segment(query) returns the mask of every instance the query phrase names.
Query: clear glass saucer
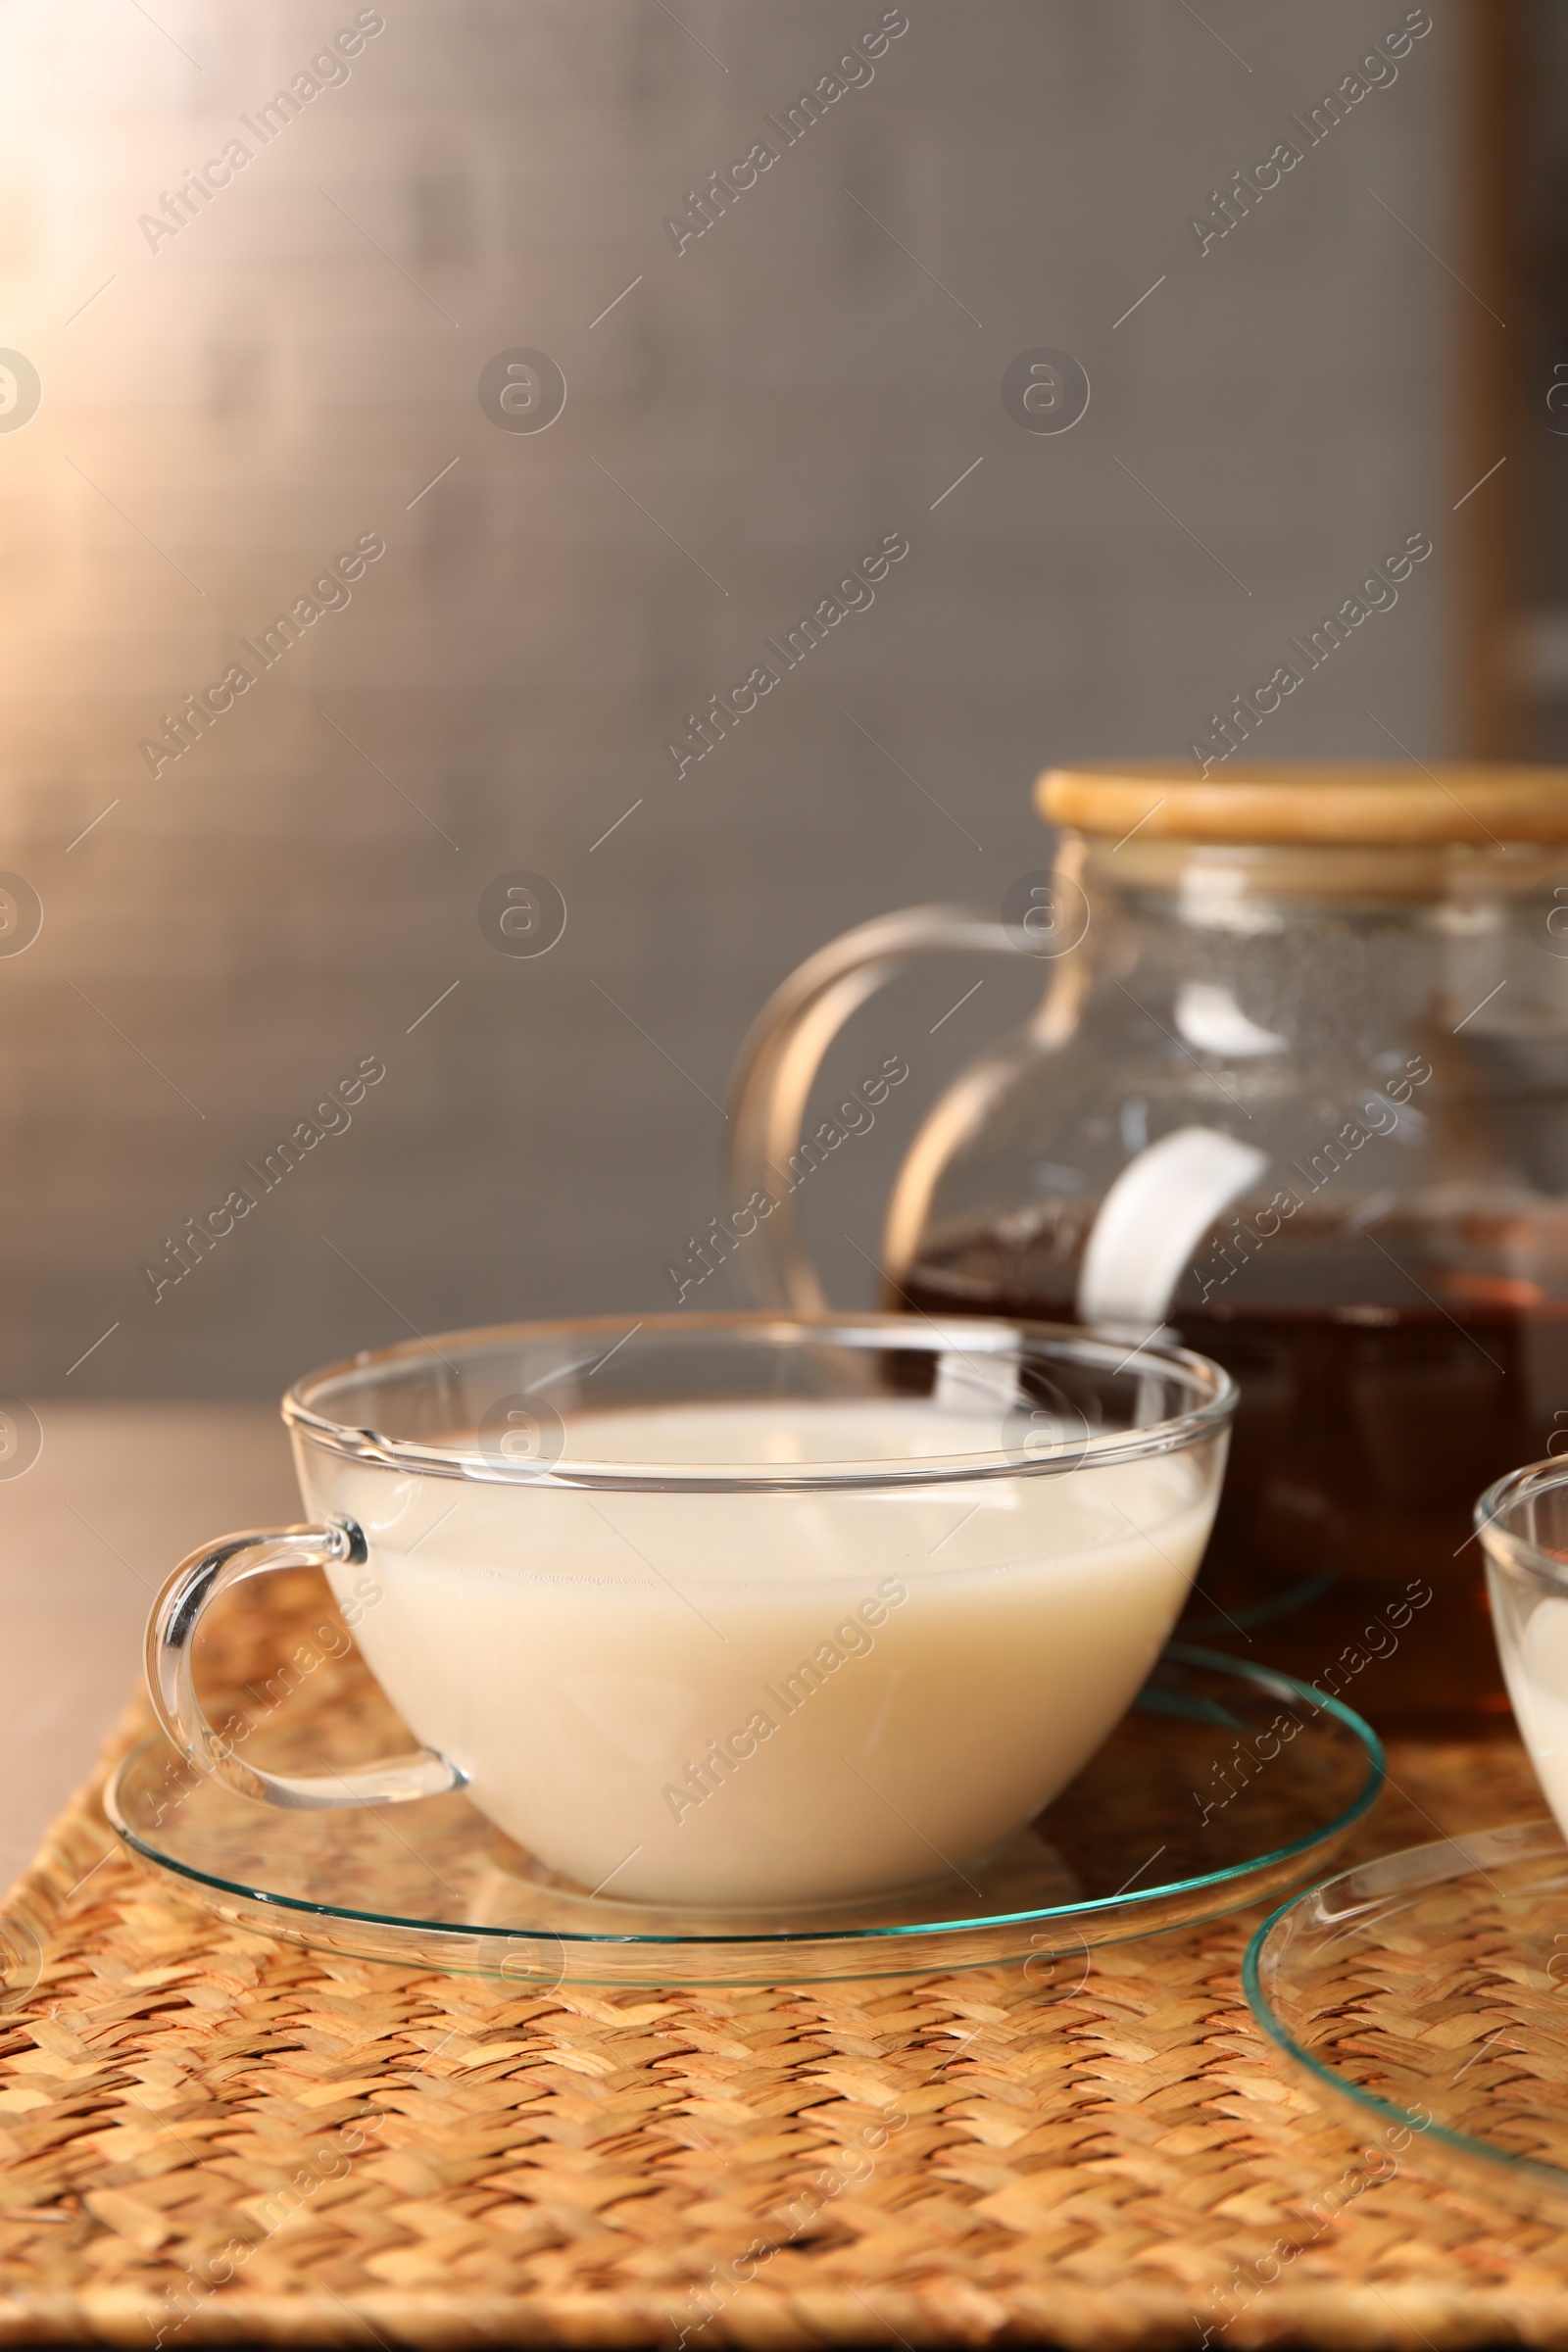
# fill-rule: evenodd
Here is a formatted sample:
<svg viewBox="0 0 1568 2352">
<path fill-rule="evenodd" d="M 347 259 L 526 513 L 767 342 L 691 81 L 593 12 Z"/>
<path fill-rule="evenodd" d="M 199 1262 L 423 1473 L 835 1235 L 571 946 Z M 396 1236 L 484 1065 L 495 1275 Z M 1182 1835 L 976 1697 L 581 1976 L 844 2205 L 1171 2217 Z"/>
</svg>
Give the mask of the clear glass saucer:
<svg viewBox="0 0 1568 2352">
<path fill-rule="evenodd" d="M 1202 1650 L 1172 1646 L 1118 1731 L 1065 1792 L 1018 1839 L 966 1873 L 895 1899 L 811 1913 L 687 1914 L 585 1893 L 555 1878 L 498 1832 L 460 1791 L 378 1810 L 305 1812 L 268 1808 L 195 1773 L 160 1736 L 124 1758 L 105 1798 L 111 1824 L 144 1865 L 227 1919 L 323 1950 L 542 1984 L 741 1984 L 920 1974 L 1021 1961 L 1031 1982 L 1061 1992 L 1083 1982 L 1091 1947 L 1220 1915 L 1319 1873 L 1377 1795 L 1384 1770 L 1376 1735 L 1349 1709 L 1275 1673 Z"/>
<path fill-rule="evenodd" d="M 1554 1823 L 1540 1821 L 1422 1845 L 1345 1872 L 1282 1906 L 1254 1936 L 1243 1968 L 1247 1996 L 1258 2023 L 1315 2100 L 1335 2111 L 1367 2150 L 1562 2227 L 1568 2196 L 1568 1848 Z"/>
</svg>

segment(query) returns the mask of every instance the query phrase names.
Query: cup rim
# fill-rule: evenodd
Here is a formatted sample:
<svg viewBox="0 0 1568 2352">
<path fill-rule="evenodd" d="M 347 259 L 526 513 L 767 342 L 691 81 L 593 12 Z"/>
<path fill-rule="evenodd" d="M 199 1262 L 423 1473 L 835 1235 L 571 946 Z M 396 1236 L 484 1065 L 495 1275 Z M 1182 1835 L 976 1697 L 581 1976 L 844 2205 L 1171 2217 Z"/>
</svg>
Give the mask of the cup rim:
<svg viewBox="0 0 1568 2352">
<path fill-rule="evenodd" d="M 1506 1514 L 1523 1502 L 1559 1488 L 1568 1487 L 1568 1458 L 1550 1456 L 1510 1472 L 1491 1485 L 1478 1499 L 1474 1511 L 1475 1530 L 1489 1559 L 1505 1568 L 1531 1573 L 1568 1591 L 1568 1556 L 1548 1551 L 1503 1522 Z"/>
<path fill-rule="evenodd" d="M 300 1378 L 283 1396 L 280 1414 L 295 1441 L 362 1464 L 488 1484 L 629 1492 L 784 1492 L 884 1489 L 1053 1475 L 1187 1449 L 1232 1419 L 1240 1391 L 1223 1367 L 1156 1331 L 1133 1343 L 1083 1327 L 1005 1317 L 759 1309 L 690 1315 L 662 1311 L 637 1318 L 604 1316 L 513 1322 L 459 1330 L 365 1350 Z M 1188 1411 L 1136 1428 L 1095 1437 L 1051 1455 L 1016 1458 L 999 1445 L 994 1453 L 780 1465 L 632 1463 L 570 1460 L 509 1462 L 469 1446 L 436 1446 L 349 1425 L 318 1409 L 316 1401 L 333 1383 L 389 1366 L 491 1348 L 520 1340 L 564 1339 L 606 1346 L 599 1361 L 642 1333 L 662 1340 L 731 1335 L 757 1345 L 808 1346 L 827 1337 L 865 1348 L 902 1344 L 929 1353 L 943 1348 L 1010 1358 L 1019 1353 L 1116 1371 L 1139 1363 L 1184 1374 L 1201 1396 Z M 588 1367 L 591 1353 L 551 1378 Z"/>
</svg>

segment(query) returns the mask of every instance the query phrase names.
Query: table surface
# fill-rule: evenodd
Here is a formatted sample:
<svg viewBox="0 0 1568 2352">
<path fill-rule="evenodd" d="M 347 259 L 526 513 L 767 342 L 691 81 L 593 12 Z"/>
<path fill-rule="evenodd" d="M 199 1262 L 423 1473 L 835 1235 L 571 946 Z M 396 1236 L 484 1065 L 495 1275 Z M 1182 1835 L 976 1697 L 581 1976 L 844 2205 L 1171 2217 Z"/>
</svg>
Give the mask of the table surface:
<svg viewBox="0 0 1568 2352">
<path fill-rule="evenodd" d="M 303 1516 L 286 1439 L 275 1406 L 177 1402 L 92 1404 L 62 1401 L 37 1406 L 45 1443 L 26 1474 L 0 1486 L 0 1889 L 29 1863 L 44 1830 L 91 1769 L 102 1740 L 140 1679 L 143 1631 L 152 1599 L 176 1561 L 208 1541 L 237 1529 L 294 1524 Z"/>
<path fill-rule="evenodd" d="M 520 1936 L 492 1969 L 468 1975 L 297 1946 L 150 1881 L 87 1803 L 65 1817 L 9 1925 L 19 1958 L 39 1951 L 24 2009 L 0 2018 L 0 2333 L 9 2345 L 396 2344 L 414 2352 L 510 2344 L 791 2348 L 875 2344 L 1249 2352 L 1286 2343 L 1391 2352 L 1528 2345 L 1568 2352 L 1568 2211 L 1522 2217 L 1473 2179 L 1445 2185 L 1438 2137 L 1360 2115 L 1353 2135 L 1282 2071 L 1242 2002 L 1239 1965 L 1256 1911 L 1096 1950 L 1061 1973 L 991 1969 L 767 1986 L 558 1982 L 548 1939 Z M 1561 2026 L 1497 1955 L 1494 1920 L 1460 1908 L 1429 1977 L 1397 1946 L 1364 2001 L 1338 1975 L 1326 1987 L 1336 2033 L 1392 2032 L 1439 2104 L 1487 2102 L 1495 2083 L 1559 2111 Z M 1518 1741 L 1393 1746 L 1391 1789 L 1356 1838 L 1362 1855 L 1541 1811 Z M 257 1642 L 290 1649 L 273 1588 L 220 1613 L 204 1662 L 225 1709 L 254 1683 Z M 1375 1956 L 1346 1952 L 1354 1985 Z"/>
<path fill-rule="evenodd" d="M 698 2335 L 717 2303 L 733 2341 L 1050 2342 L 1078 2346 L 1351 2341 L 1384 2352 L 1506 2342 L 1568 2346 L 1568 2230 L 1451 2188 L 1375 2143 L 1345 2168 L 1352 2142 L 1282 2074 L 1243 2009 L 1237 1976 L 1248 1919 L 1103 1949 L 1060 1997 L 1002 1972 L 789 1987 L 614 1989 L 448 1977 L 301 1951 L 157 1895 L 83 1812 L 66 1825 L 38 1884 L 57 1890 L 36 2011 L 0 2035 L 0 2262 L 11 2340 L 149 2341 L 221 2291 L 224 2340 L 307 2343 L 363 2335 L 437 2351 L 460 2340 L 667 2342 L 676 2319 Z M 8 1777 L 0 1817 L 0 1873 L 24 1867 L 135 1684 L 148 1603 L 174 1561 L 220 1534 L 300 1516 L 287 1446 L 270 1406 L 45 1405 L 43 1454 L 23 1478 L 1 1481 L 0 1737 Z M 1521 1748 L 1394 1749 L 1392 1789 L 1363 1835 L 1365 1852 L 1541 1811 Z M 1486 2059 L 1510 2013 L 1460 2018 L 1445 1996 L 1426 2035 L 1442 2081 Z M 287 2230 L 275 2221 L 285 2181 L 310 2220 Z"/>
</svg>

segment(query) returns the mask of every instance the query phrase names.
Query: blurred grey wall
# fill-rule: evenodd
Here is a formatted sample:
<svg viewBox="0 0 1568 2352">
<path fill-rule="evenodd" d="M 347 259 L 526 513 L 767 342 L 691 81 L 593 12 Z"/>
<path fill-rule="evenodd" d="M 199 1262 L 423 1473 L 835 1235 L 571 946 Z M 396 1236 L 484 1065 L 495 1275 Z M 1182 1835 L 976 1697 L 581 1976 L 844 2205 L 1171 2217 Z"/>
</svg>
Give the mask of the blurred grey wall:
<svg viewBox="0 0 1568 2352">
<path fill-rule="evenodd" d="M 4 747 L 0 883 L 0 1389 L 22 1393 L 259 1393 L 352 1348 L 478 1319 L 666 1305 L 662 1267 L 715 1206 L 725 1070 L 754 1011 L 793 961 L 851 922 L 922 898 L 997 904 L 1045 852 L 1028 786 L 1050 759 L 1185 751 L 1411 532 L 1431 535 L 1432 559 L 1269 718 L 1258 752 L 1430 756 L 1446 748 L 1457 586 L 1447 407 L 1454 344 L 1455 24 L 1446 8 L 1386 73 L 1361 61 L 1407 18 L 1403 0 L 1004 0 L 768 6 L 738 0 L 411 0 L 238 11 L 210 0 L 41 0 L 9 11 L 4 34 L 3 290 L 0 371 Z M 880 1192 L 922 1099 L 1024 1003 L 1004 971 L 936 1027 L 970 979 L 956 965 L 908 983 L 858 1017 L 842 1069 L 903 1052 L 913 1073 L 895 1110 L 825 1174 L 815 1209 L 840 1294 L 868 1296 Z M 767 650 L 891 534 L 908 550 L 792 667 Z M 1010 363 L 1066 353 L 1092 391 L 1070 431 L 1002 396 Z M 541 875 L 567 909 L 549 954 L 505 953 L 491 883 Z M 761 662 L 779 679 L 700 761 L 665 748 Z M 239 1189 L 257 1203 L 178 1280 L 166 1244 Z M 385 553 L 317 594 L 331 559 L 372 542 Z M 177 760 L 165 723 L 216 687 Z M 267 1190 L 266 1154 L 294 1135 L 300 1158 Z M 512 946 L 555 901 L 513 899 Z"/>
</svg>

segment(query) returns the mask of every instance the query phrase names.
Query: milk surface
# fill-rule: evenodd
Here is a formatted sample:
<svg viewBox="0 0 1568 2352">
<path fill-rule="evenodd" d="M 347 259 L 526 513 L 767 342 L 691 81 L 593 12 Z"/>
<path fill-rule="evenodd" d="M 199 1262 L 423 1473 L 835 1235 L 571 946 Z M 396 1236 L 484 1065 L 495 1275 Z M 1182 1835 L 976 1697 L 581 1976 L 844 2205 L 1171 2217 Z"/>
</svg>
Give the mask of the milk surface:
<svg viewBox="0 0 1568 2352">
<path fill-rule="evenodd" d="M 621 1899 L 745 1907 L 828 1901 L 957 1875 L 1025 1825 L 1079 1769 L 1127 1708 L 1169 1633 L 1206 1542 L 1219 1483 L 1200 1455 L 1172 1454 L 1103 1468 L 868 1493 L 610 1493 L 397 1476 L 300 1446 L 301 1479 L 313 1508 L 350 1513 L 367 1532 L 374 1598 L 355 1627 L 368 1663 L 417 1737 L 464 1767 L 475 1802 L 522 1846 L 583 1887 Z M 572 1416 L 566 1458 L 582 1462 L 770 1464 L 998 1455 L 999 1419 L 918 1398 L 685 1406 Z M 367 1571 L 330 1572 L 344 1600 Z"/>
</svg>

